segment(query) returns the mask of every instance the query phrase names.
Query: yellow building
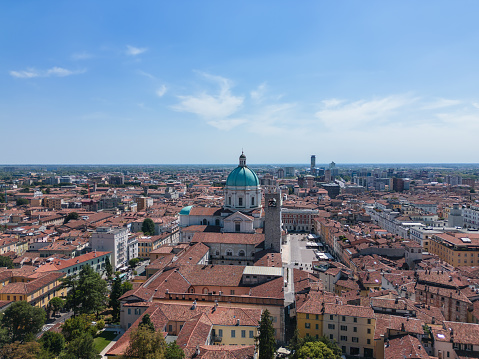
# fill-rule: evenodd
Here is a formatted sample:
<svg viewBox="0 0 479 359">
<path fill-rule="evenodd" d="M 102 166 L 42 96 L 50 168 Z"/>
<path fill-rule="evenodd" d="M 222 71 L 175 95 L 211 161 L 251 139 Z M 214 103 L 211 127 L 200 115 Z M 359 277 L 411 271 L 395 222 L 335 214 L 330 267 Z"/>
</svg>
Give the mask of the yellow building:
<svg viewBox="0 0 479 359">
<path fill-rule="evenodd" d="M 26 301 L 32 305 L 39 307 L 45 307 L 52 298 L 66 295 L 67 289 L 61 287 L 61 278 L 66 274 L 58 272 L 36 273 L 32 271 L 28 272 L 22 269 L 5 270 L 0 273 L 0 281 L 1 285 L 0 292 L 0 300 L 5 301 Z"/>
<path fill-rule="evenodd" d="M 479 266 L 479 233 L 459 233 L 447 232 L 449 233 L 432 234 L 430 241 L 428 251 L 432 254 L 436 255 L 446 262 L 455 267 L 462 266 Z"/>
<path fill-rule="evenodd" d="M 335 341 L 345 355 L 372 357 L 374 356 L 375 343 L 374 342 L 375 323 L 374 312 L 370 307 L 366 307 L 349 305 L 344 305 L 339 302 L 331 303 L 326 303 L 320 295 L 315 294 L 309 296 L 303 305 L 297 309 L 297 326 L 301 337 L 308 335 L 318 338 L 324 335 L 331 340 Z"/>
</svg>

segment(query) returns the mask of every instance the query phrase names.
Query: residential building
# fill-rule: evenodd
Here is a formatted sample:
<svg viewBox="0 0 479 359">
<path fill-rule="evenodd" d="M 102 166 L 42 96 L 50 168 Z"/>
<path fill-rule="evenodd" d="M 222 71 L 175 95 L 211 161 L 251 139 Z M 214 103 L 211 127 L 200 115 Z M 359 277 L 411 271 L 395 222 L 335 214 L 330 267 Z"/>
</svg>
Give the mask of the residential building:
<svg viewBox="0 0 479 359">
<path fill-rule="evenodd" d="M 128 263 L 128 231 L 126 228 L 110 227 L 98 227 L 90 238 L 90 241 L 92 250 L 111 252 L 111 263 L 114 269 L 120 268 Z"/>
</svg>

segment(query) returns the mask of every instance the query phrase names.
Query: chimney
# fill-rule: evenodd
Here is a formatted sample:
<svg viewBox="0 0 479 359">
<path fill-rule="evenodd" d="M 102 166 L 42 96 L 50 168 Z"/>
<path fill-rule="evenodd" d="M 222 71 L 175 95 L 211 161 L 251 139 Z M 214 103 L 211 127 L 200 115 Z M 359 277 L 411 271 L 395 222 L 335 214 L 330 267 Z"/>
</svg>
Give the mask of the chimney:
<svg viewBox="0 0 479 359">
<path fill-rule="evenodd" d="M 239 326 L 240 324 L 240 319 L 238 318 L 236 322 L 236 326 Z"/>
</svg>

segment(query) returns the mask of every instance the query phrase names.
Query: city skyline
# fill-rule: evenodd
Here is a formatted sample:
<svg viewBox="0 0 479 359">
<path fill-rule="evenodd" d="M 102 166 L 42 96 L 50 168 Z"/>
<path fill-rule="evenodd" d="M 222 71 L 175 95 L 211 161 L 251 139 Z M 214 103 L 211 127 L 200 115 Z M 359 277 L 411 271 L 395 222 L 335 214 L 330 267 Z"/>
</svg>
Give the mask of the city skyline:
<svg viewBox="0 0 479 359">
<path fill-rule="evenodd" d="M 476 163 L 479 146 L 474 136 L 479 129 L 479 93 L 477 88 L 478 30 L 475 17 L 479 4 L 471 1 L 456 3 L 441 1 L 386 3 L 375 1 L 366 3 L 286 2 L 245 2 L 233 4 L 216 1 L 189 4 L 145 2 L 140 6 L 124 2 L 40 3 L 30 2 L 0 4 L 0 28 L 6 35 L 0 41 L 4 56 L 0 57 L 0 121 L 3 135 L 0 144 L 0 164 L 206 164 L 234 164 L 243 147 L 249 163 L 307 163 L 311 154 L 315 153 L 319 162 L 356 163 Z"/>
</svg>

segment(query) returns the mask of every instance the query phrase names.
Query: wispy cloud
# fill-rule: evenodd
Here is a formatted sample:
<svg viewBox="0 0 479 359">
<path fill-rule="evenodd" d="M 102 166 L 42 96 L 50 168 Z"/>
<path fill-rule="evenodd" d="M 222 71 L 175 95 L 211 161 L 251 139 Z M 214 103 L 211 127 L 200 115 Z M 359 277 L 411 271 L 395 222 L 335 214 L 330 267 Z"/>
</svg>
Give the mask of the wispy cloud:
<svg viewBox="0 0 479 359">
<path fill-rule="evenodd" d="M 164 84 L 160 86 L 161 87 L 156 90 L 156 95 L 159 97 L 161 97 L 165 95 L 167 91 L 167 87 Z"/>
<path fill-rule="evenodd" d="M 153 75 L 149 73 L 142 70 L 137 70 L 137 73 L 143 76 L 153 80 L 156 80 L 156 77 Z"/>
<path fill-rule="evenodd" d="M 331 98 L 333 99 L 328 99 L 321 101 L 321 105 L 322 104 L 324 108 L 328 108 L 335 107 L 339 105 L 345 101 L 343 100 L 338 99 L 334 98 Z"/>
<path fill-rule="evenodd" d="M 79 52 L 71 55 L 71 58 L 74 60 L 84 60 L 89 59 L 94 57 L 93 55 L 87 52 Z"/>
<path fill-rule="evenodd" d="M 86 72 L 84 69 L 80 70 L 70 70 L 60 67 L 55 67 L 45 70 L 38 70 L 31 68 L 26 69 L 28 70 L 14 71 L 9 71 L 10 75 L 17 78 L 22 78 L 24 79 L 40 77 L 64 77 L 72 75 L 80 74 Z"/>
<path fill-rule="evenodd" d="M 230 80 L 222 77 L 204 73 L 199 73 L 205 78 L 216 83 L 221 88 L 217 94 L 211 94 L 203 92 L 196 95 L 178 96 L 180 102 L 176 105 L 172 107 L 176 111 L 193 113 L 207 119 L 214 120 L 212 119 L 226 118 L 237 112 L 242 106 L 245 98 L 241 96 L 234 96 L 231 92 L 232 85 Z"/>
<path fill-rule="evenodd" d="M 266 83 L 261 83 L 256 89 L 251 91 L 250 94 L 251 98 L 256 102 L 258 103 L 263 102 L 266 91 Z"/>
<path fill-rule="evenodd" d="M 127 55 L 136 56 L 141 54 L 147 51 L 149 49 L 145 48 L 141 48 L 128 45 L 127 44 L 127 48 L 126 53 Z"/>
<path fill-rule="evenodd" d="M 425 104 L 422 108 L 422 109 L 426 110 L 430 110 L 448 107 L 454 106 L 458 105 L 462 103 L 462 101 L 441 98 L 434 101 Z"/>
<path fill-rule="evenodd" d="M 391 96 L 369 100 L 362 100 L 346 103 L 340 106 L 339 102 L 330 100 L 323 104 L 324 108 L 319 111 L 315 114 L 317 118 L 321 120 L 324 125 L 329 128 L 347 129 L 360 128 L 369 125 L 375 120 L 386 121 L 400 110 L 414 103 L 417 99 L 408 96 L 400 95 L 398 96 Z"/>
</svg>

